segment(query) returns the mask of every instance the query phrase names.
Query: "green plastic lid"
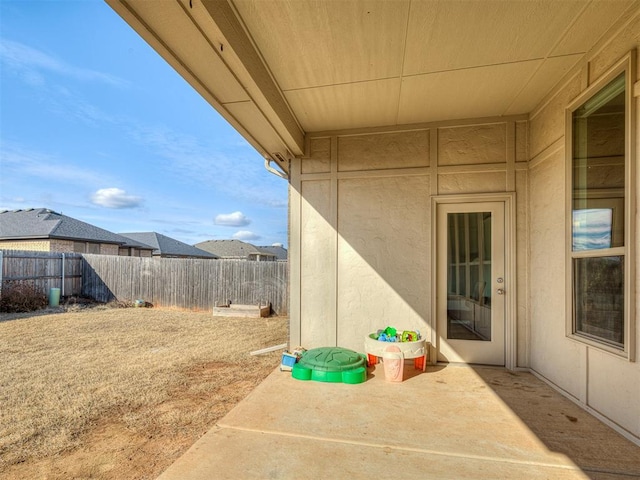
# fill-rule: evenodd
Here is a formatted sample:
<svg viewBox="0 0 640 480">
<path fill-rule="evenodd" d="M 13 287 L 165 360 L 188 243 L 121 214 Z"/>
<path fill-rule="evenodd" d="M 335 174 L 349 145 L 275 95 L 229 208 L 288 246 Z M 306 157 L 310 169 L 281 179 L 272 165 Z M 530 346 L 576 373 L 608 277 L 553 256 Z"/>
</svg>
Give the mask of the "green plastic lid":
<svg viewBox="0 0 640 480">
<path fill-rule="evenodd" d="M 294 366 L 292 370 L 292 377 L 301 380 L 312 380 L 322 382 L 355 384 L 364 382 L 366 379 L 366 356 L 351 350 L 339 347 L 323 347 L 305 351 L 302 356 Z"/>
</svg>

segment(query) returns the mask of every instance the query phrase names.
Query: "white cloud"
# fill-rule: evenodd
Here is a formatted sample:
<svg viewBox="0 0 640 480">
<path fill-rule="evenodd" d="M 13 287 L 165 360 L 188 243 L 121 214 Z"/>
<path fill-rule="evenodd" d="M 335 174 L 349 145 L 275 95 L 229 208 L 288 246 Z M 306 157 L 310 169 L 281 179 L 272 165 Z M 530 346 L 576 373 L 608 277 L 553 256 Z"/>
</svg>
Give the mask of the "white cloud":
<svg viewBox="0 0 640 480">
<path fill-rule="evenodd" d="M 240 230 L 233 235 L 233 238 L 236 239 L 244 241 L 249 240 L 257 240 L 261 238 L 262 237 L 250 231 L 244 230 Z"/>
<path fill-rule="evenodd" d="M 118 209 L 135 208 L 141 206 L 143 199 L 140 197 L 128 194 L 124 190 L 117 188 L 105 188 L 97 190 L 92 196 L 91 199 L 94 204 L 108 208 Z"/>
<path fill-rule="evenodd" d="M 241 212 L 237 211 L 229 214 L 220 214 L 215 217 L 214 224 L 224 226 L 239 227 L 249 225 L 252 221 Z"/>
<path fill-rule="evenodd" d="M 18 42 L 0 39 L 0 60 L 11 69 L 23 75 L 27 82 L 35 86 L 42 84 L 44 80 L 40 72 L 47 71 L 84 81 L 95 81 L 119 87 L 126 86 L 128 82 L 118 77 L 91 69 L 75 67 L 43 52 Z"/>
</svg>

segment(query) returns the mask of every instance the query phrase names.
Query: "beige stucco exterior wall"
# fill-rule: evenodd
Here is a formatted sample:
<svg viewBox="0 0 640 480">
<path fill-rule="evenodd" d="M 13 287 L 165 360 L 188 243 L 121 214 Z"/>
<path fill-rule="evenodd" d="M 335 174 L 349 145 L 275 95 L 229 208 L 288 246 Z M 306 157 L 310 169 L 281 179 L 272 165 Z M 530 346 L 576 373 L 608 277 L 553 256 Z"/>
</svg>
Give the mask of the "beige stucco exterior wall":
<svg viewBox="0 0 640 480">
<path fill-rule="evenodd" d="M 290 210 L 291 220 L 290 256 L 291 268 L 291 343 L 311 347 L 337 345 L 362 351 L 365 335 L 390 324 L 401 329 L 418 329 L 427 339 L 431 338 L 432 284 L 432 197 L 445 195 L 516 192 L 517 226 L 515 234 L 517 249 L 517 361 L 519 366 L 528 366 L 527 283 L 527 188 L 528 131 L 526 118 L 515 117 L 416 126 L 405 131 L 384 130 L 380 131 L 343 132 L 309 137 L 306 158 L 294 161 L 291 168 Z"/>
<path fill-rule="evenodd" d="M 531 368 L 573 398 L 640 443 L 640 366 L 637 346 L 635 362 L 568 338 L 566 334 L 567 271 L 565 253 L 565 198 L 566 194 L 565 153 L 565 109 L 569 103 L 632 49 L 640 49 L 640 13 L 630 18 L 589 56 L 589 61 L 568 74 L 565 81 L 534 110 L 530 117 L 530 148 L 529 191 L 530 235 L 529 239 L 531 274 L 529 279 Z M 637 321 L 640 302 L 639 291 L 636 287 L 636 315 L 631 319 L 636 329 L 636 345 L 640 347 L 640 326 Z M 640 119 L 636 118 L 636 152 L 640 152 Z M 640 266 L 636 249 L 636 286 L 640 284 Z M 636 83 L 635 109 L 640 112 L 639 98 L 640 86 Z M 636 153 L 636 191 L 640 184 L 638 160 Z M 636 208 L 636 226 L 640 225 L 638 216 Z M 640 236 L 637 231 L 636 248 Z"/>
</svg>

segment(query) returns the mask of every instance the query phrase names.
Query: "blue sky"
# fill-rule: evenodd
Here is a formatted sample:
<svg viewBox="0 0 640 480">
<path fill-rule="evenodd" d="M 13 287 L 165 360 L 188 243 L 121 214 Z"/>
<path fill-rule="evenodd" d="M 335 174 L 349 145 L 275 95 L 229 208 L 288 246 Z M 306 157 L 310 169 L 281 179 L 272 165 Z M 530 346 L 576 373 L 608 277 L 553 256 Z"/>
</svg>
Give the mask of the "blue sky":
<svg viewBox="0 0 640 480">
<path fill-rule="evenodd" d="M 0 0 L 0 210 L 46 207 L 113 232 L 156 231 L 190 244 L 212 239 L 239 239 L 258 245 L 287 244 L 287 182 L 267 172 L 260 155 L 102 0 L 46 1 L 22 0 Z"/>
</svg>

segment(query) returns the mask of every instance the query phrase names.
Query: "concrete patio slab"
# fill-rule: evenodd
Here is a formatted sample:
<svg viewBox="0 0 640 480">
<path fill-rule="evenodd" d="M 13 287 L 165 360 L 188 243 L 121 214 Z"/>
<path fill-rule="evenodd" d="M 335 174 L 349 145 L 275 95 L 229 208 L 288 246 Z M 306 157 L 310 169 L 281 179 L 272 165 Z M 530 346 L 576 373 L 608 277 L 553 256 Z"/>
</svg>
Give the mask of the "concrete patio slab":
<svg viewBox="0 0 640 480">
<path fill-rule="evenodd" d="M 187 452 L 161 475 L 160 480 L 238 479 L 373 478 L 406 478 L 460 479 L 577 479 L 592 478 L 597 480 L 640 478 L 640 448 L 588 414 L 529 373 L 507 371 L 503 369 L 460 366 L 429 366 L 426 372 L 418 372 L 407 366 L 403 383 L 387 383 L 380 365 L 371 371 L 365 383 L 354 385 L 298 381 L 285 372 L 275 371 Z"/>
</svg>

